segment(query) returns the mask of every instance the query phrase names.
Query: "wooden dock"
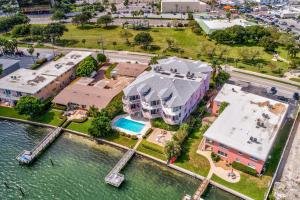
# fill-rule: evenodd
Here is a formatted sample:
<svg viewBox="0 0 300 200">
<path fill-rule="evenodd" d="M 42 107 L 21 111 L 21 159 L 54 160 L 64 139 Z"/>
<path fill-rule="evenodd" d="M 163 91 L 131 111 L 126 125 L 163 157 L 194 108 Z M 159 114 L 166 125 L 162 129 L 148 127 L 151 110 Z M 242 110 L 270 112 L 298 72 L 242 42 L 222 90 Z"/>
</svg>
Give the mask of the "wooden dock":
<svg viewBox="0 0 300 200">
<path fill-rule="evenodd" d="M 105 182 L 108 184 L 112 185 L 116 187 L 119 187 L 124 180 L 125 178 L 123 174 L 120 174 L 120 172 L 125 166 L 128 162 L 133 156 L 135 154 L 135 150 L 131 149 L 124 154 L 124 155 L 114 167 L 105 178 Z"/>
<path fill-rule="evenodd" d="M 209 179 L 204 179 L 203 181 L 198 188 L 193 197 L 193 200 L 201 200 L 201 196 L 202 196 L 206 189 L 209 184 Z"/>
<path fill-rule="evenodd" d="M 50 133 L 41 141 L 30 151 L 25 150 L 20 153 L 16 158 L 19 162 L 21 164 L 29 164 L 33 162 L 45 148 L 49 145 L 58 137 L 62 130 L 62 129 L 63 128 L 59 127 Z"/>
</svg>

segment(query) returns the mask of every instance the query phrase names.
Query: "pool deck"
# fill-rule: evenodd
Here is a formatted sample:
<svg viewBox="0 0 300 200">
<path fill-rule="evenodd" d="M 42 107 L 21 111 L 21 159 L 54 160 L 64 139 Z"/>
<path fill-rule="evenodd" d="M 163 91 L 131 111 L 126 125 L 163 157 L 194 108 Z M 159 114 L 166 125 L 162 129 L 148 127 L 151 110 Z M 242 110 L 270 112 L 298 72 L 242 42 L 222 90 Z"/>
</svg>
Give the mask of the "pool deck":
<svg viewBox="0 0 300 200">
<path fill-rule="evenodd" d="M 135 135 L 140 138 L 147 132 L 147 130 L 151 128 L 151 124 L 149 120 L 139 118 L 139 119 L 132 118 L 132 117 L 127 114 L 123 115 L 122 115 L 115 117 L 112 121 L 112 125 L 111 123 L 112 128 L 121 132 L 132 135 Z M 124 118 L 135 122 L 140 123 L 145 125 L 143 129 L 138 133 L 125 129 L 118 127 L 114 125 L 116 121 L 120 119 L 120 118 Z"/>
</svg>

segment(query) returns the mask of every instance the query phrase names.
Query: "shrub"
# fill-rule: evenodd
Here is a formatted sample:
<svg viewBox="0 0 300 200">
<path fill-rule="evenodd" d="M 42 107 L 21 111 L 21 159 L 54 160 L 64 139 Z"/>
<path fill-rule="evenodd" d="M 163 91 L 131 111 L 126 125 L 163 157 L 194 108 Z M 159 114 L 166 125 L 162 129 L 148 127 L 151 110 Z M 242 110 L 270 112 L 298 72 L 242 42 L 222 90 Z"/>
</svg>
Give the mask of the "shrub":
<svg viewBox="0 0 300 200">
<path fill-rule="evenodd" d="M 172 139 L 176 141 L 177 141 L 177 142 L 180 146 L 184 141 L 188 135 L 189 133 L 189 125 L 187 124 L 182 124 L 177 132 L 173 135 Z"/>
<path fill-rule="evenodd" d="M 147 144 L 143 143 L 142 142 L 141 146 L 146 149 L 156 152 L 160 154 L 164 154 L 163 153 L 160 149 L 155 147 L 156 146 L 151 146 Z"/>
<path fill-rule="evenodd" d="M 13 37 L 20 37 L 29 35 L 30 31 L 30 25 L 28 24 L 21 24 L 17 25 L 13 28 L 11 33 Z"/>
<path fill-rule="evenodd" d="M 257 174 L 256 170 L 251 168 L 247 166 L 237 162 L 233 162 L 232 165 L 232 167 L 238 170 L 248 174 L 250 175 L 257 176 Z"/>
<path fill-rule="evenodd" d="M 64 124 L 63 122 L 61 126 L 63 128 L 65 128 L 72 122 L 68 120 L 67 120 L 65 122 L 64 120 Z"/>
<path fill-rule="evenodd" d="M 142 136 L 145 140 L 153 131 L 153 129 L 151 128 L 147 130 L 147 132 Z"/>
<path fill-rule="evenodd" d="M 221 160 L 221 157 L 213 152 L 211 154 L 211 159 L 215 162 L 217 162 Z"/>
<path fill-rule="evenodd" d="M 40 65 L 38 64 L 32 64 L 31 69 L 34 70 L 40 67 Z"/>
<path fill-rule="evenodd" d="M 41 65 L 45 63 L 46 61 L 47 63 L 47 59 L 45 58 L 41 58 L 37 60 L 36 63 L 37 64 Z"/>
<path fill-rule="evenodd" d="M 151 120 L 151 125 L 154 127 L 159 128 L 170 131 L 177 131 L 179 129 L 179 125 L 170 125 L 164 122 L 162 118 L 159 118 Z"/>
<path fill-rule="evenodd" d="M 219 108 L 218 114 L 220 115 L 225 109 L 229 104 L 228 102 L 222 102 Z"/>
<path fill-rule="evenodd" d="M 100 63 L 106 62 L 107 58 L 105 55 L 100 53 L 101 54 L 97 54 L 97 61 Z"/>
<path fill-rule="evenodd" d="M 139 138 L 135 135 L 131 135 L 131 137 L 130 138 L 134 140 L 137 140 Z"/>
<path fill-rule="evenodd" d="M 90 76 L 92 72 L 96 70 L 98 66 L 97 62 L 93 57 L 89 56 L 90 57 L 85 58 L 79 65 L 76 70 L 76 76 L 85 77 L 86 77 Z"/>
<path fill-rule="evenodd" d="M 84 118 L 77 119 L 73 119 L 72 122 L 78 123 L 82 123 L 88 120 L 88 118 L 86 117 L 82 117 Z"/>
<path fill-rule="evenodd" d="M 67 110 L 67 106 L 64 105 L 54 104 L 53 103 L 52 108 L 59 110 L 63 110 L 63 111 Z"/>
</svg>

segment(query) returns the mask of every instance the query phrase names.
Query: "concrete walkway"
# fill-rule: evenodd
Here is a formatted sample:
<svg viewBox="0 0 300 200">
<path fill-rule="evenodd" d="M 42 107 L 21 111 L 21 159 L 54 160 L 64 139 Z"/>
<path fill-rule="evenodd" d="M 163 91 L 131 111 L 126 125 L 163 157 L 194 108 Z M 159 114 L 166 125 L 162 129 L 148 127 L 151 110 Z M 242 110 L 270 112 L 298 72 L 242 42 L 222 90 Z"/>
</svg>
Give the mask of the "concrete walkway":
<svg viewBox="0 0 300 200">
<path fill-rule="evenodd" d="M 210 170 L 208 176 L 207 174 L 207 179 L 211 179 L 212 175 L 214 174 L 230 183 L 236 183 L 240 181 L 240 174 L 238 171 L 234 170 L 226 170 L 221 167 L 217 167 L 211 158 L 211 152 L 209 151 L 205 151 L 197 150 L 197 153 L 203 156 L 208 159 L 208 160 L 210 164 Z M 229 172 L 230 173 L 233 172 L 236 176 L 235 180 L 234 178 L 233 180 L 232 176 L 228 176 Z"/>
</svg>

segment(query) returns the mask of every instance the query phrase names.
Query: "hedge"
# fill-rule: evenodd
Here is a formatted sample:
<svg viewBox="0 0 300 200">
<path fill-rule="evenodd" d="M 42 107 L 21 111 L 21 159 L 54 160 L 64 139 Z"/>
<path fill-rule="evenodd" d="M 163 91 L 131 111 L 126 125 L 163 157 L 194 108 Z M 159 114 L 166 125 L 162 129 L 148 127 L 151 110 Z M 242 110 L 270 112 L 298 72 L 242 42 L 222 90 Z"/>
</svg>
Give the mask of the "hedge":
<svg viewBox="0 0 300 200">
<path fill-rule="evenodd" d="M 53 104 L 52 107 L 54 109 L 65 111 L 67 110 L 67 106 L 63 105 L 55 104 Z"/>
<path fill-rule="evenodd" d="M 150 127 L 147 131 L 142 137 L 145 139 L 153 132 L 153 129 L 151 128 Z"/>
<path fill-rule="evenodd" d="M 156 152 L 160 154 L 164 154 L 161 150 L 153 146 L 149 146 L 146 144 L 143 143 L 140 145 L 146 149 Z"/>
<path fill-rule="evenodd" d="M 257 176 L 257 174 L 256 170 L 245 165 L 237 162 L 233 162 L 232 165 L 232 167 L 238 170 L 253 176 Z"/>
<path fill-rule="evenodd" d="M 170 125 L 164 122 L 162 118 L 159 118 L 151 120 L 151 123 L 152 127 L 160 128 L 168 131 L 177 131 L 179 129 L 179 125 Z"/>
<path fill-rule="evenodd" d="M 82 117 L 84 118 L 77 119 L 73 119 L 70 121 L 77 123 L 82 123 L 88 120 L 88 117 Z"/>
</svg>

